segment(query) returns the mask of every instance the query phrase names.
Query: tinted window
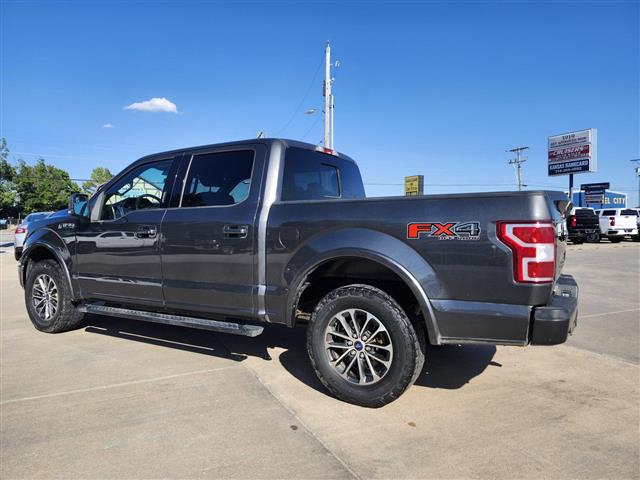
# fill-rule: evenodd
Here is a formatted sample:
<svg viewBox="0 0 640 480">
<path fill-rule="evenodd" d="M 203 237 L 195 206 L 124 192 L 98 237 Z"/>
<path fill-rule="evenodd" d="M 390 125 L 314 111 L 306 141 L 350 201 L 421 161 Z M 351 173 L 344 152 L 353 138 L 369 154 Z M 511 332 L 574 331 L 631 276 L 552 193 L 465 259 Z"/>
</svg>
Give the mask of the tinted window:
<svg viewBox="0 0 640 480">
<path fill-rule="evenodd" d="M 105 194 L 105 201 L 101 216 L 103 220 L 111 220 L 120 218 L 134 210 L 153 208 L 160 208 L 163 202 L 163 195 L 165 190 L 167 177 L 172 164 L 172 158 L 142 165 L 130 171 L 108 188 Z"/>
<path fill-rule="evenodd" d="M 328 198 L 364 198 L 364 192 L 359 172 L 354 163 L 334 156 L 310 150 L 294 147 L 287 149 L 285 164 L 281 197 L 283 201 L 294 200 L 316 200 Z"/>
<path fill-rule="evenodd" d="M 185 184 L 181 207 L 224 206 L 233 205 L 241 202 L 248 197 L 254 158 L 254 152 L 250 150 L 236 151 L 197 155 L 192 158 Z"/>
<path fill-rule="evenodd" d="M 616 214 L 616 210 L 603 210 L 602 212 L 602 216 L 615 216 Z"/>
<path fill-rule="evenodd" d="M 636 210 L 632 209 L 624 209 L 621 211 L 621 215 L 625 215 L 638 216 L 638 212 Z"/>
</svg>

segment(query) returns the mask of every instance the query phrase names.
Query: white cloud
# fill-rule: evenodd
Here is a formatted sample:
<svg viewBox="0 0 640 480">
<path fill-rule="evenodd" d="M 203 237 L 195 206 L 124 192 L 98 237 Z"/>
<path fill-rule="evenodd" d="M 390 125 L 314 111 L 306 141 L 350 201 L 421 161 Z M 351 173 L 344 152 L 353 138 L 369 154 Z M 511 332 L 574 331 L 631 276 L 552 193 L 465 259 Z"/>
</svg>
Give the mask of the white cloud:
<svg viewBox="0 0 640 480">
<path fill-rule="evenodd" d="M 107 123 L 103 125 L 102 128 L 109 129 L 114 128 L 113 124 Z"/>
<path fill-rule="evenodd" d="M 126 110 L 132 110 L 154 112 L 163 112 L 178 113 L 177 107 L 174 103 L 169 100 L 165 98 L 159 98 L 155 97 L 145 101 L 132 103 L 124 108 Z"/>
</svg>

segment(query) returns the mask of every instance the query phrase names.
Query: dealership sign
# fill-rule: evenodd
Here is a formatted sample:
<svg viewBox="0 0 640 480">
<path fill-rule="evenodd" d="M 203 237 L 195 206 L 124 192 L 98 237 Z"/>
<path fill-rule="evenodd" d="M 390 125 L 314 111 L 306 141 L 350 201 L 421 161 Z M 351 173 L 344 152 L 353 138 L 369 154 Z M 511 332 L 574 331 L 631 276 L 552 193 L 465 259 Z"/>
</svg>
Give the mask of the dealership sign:
<svg viewBox="0 0 640 480">
<path fill-rule="evenodd" d="M 420 196 L 424 194 L 424 175 L 415 175 L 413 176 L 406 176 L 404 184 L 405 194 L 407 196 Z"/>
<path fill-rule="evenodd" d="M 548 138 L 548 175 L 553 176 L 589 172 L 595 172 L 597 167 L 597 129 L 589 129 L 581 131 L 552 136 Z"/>
</svg>

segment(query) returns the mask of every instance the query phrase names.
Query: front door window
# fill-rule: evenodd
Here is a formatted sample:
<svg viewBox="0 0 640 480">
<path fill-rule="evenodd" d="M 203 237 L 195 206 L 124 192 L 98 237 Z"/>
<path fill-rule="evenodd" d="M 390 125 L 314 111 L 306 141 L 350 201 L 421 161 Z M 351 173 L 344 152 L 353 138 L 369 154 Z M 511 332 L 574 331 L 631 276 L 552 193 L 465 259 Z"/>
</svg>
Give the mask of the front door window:
<svg viewBox="0 0 640 480">
<path fill-rule="evenodd" d="M 160 208 L 164 202 L 165 190 L 168 174 L 172 164 L 172 158 L 160 161 L 146 164 L 134 169 L 109 187 L 105 195 L 105 202 L 101 214 L 101 220 L 115 220 L 123 217 L 133 211 L 144 209 Z"/>
</svg>

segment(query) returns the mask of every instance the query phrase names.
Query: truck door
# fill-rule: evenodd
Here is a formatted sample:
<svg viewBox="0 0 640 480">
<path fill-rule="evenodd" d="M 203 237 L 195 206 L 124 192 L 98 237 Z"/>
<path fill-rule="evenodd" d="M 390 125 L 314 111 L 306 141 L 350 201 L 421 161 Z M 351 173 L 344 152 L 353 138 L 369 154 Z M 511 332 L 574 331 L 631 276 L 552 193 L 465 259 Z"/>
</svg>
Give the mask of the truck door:
<svg viewBox="0 0 640 480">
<path fill-rule="evenodd" d="M 174 158 L 151 160 L 134 166 L 114 181 L 98 197 L 92 212 L 95 216 L 90 223 L 78 223 L 76 230 L 76 272 L 83 297 L 107 300 L 124 300 L 128 303 L 162 305 L 162 277 L 159 246 L 161 237 L 160 227 L 166 208 L 171 181 L 170 173 L 174 172 Z"/>
<path fill-rule="evenodd" d="M 176 182 L 172 196 L 172 208 L 168 209 L 162 224 L 164 240 L 161 250 L 164 297 L 168 308 L 232 316 L 253 316 L 255 312 L 253 300 L 256 293 L 255 269 L 257 232 L 255 226 L 262 172 L 266 153 L 266 146 L 257 144 L 234 147 L 222 147 L 194 152 L 183 157 L 181 181 Z"/>
</svg>

